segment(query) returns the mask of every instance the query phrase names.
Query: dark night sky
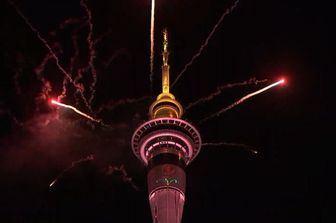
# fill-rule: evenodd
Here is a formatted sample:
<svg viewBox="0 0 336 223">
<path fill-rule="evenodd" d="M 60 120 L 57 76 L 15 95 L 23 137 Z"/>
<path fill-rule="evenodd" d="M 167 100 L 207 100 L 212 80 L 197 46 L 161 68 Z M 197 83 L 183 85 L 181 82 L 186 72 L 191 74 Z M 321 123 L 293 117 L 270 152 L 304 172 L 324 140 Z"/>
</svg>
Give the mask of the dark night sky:
<svg viewBox="0 0 336 223">
<path fill-rule="evenodd" d="M 170 36 L 171 79 L 173 80 L 199 48 L 221 15 L 234 1 L 212 0 L 156 0 L 154 91 L 150 89 L 149 72 L 149 50 L 150 0 L 88 1 L 92 15 L 93 29 L 92 40 L 100 40 L 95 44 L 96 54 L 94 64 L 97 70 L 96 94 L 92 104 L 94 110 L 101 109 L 97 117 L 110 124 L 111 128 L 92 123 L 68 110 L 52 107 L 47 100 L 61 94 L 64 75 L 57 67 L 52 59 L 48 61 L 40 77 L 36 73 L 36 69 L 48 52 L 46 48 L 9 3 L 1 1 L 1 17 L 0 142 L 0 222 L 151 222 L 151 218 L 146 189 L 146 170 L 132 154 L 130 140 L 134 129 L 147 118 L 147 108 L 160 89 L 161 47 L 161 30 L 167 26 Z M 264 0 L 247 1 L 243 0 L 232 13 L 225 18 L 201 55 L 184 74 L 172 91 L 184 106 L 214 91 L 218 85 L 246 81 L 253 77 L 259 80 L 268 79 L 267 83 L 226 89 L 211 101 L 194 107 L 183 117 L 198 127 L 204 142 L 229 142 L 249 145 L 259 150 L 258 155 L 236 147 L 204 147 L 199 155 L 187 169 L 187 194 L 183 222 L 306 222 L 332 222 L 329 196 L 331 176 L 328 172 L 334 159 L 329 154 L 326 144 L 334 118 L 331 114 L 333 97 L 334 55 L 332 35 L 332 7 L 326 3 L 302 1 Z M 16 5 L 54 49 L 62 66 L 69 70 L 76 48 L 71 40 L 77 35 L 78 54 L 73 61 L 73 75 L 87 63 L 89 54 L 87 41 L 88 33 L 87 15 L 79 0 L 29 0 L 17 0 Z M 243 96 L 278 80 L 284 76 L 289 84 L 270 90 L 203 124 L 198 124 L 199 120 L 219 110 Z M 73 85 L 67 84 L 67 95 L 61 102 L 75 105 L 78 98 Z M 79 162 L 63 174 L 51 189 L 47 185 L 74 162 L 91 155 L 95 159 Z M 86 98 L 92 81 L 91 73 L 87 71 L 79 81 L 85 88 Z M 138 190 L 123 177 L 122 171 L 109 171 L 122 164 Z M 150 96 L 132 103 L 113 105 L 125 99 L 140 98 Z M 58 25 L 69 18 L 76 22 L 62 27 Z M 77 108 L 90 113 L 79 98 Z"/>
</svg>

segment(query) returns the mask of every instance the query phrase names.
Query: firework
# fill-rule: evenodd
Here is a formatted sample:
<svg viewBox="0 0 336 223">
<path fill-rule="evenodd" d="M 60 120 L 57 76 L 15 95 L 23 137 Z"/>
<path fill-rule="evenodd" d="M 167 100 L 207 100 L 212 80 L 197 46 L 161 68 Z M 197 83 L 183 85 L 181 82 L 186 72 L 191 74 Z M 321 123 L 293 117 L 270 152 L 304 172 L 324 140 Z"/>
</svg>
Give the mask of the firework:
<svg viewBox="0 0 336 223">
<path fill-rule="evenodd" d="M 255 84 L 256 85 L 260 83 L 263 83 L 267 81 L 267 79 L 262 80 L 258 80 L 255 78 L 251 78 L 247 81 L 235 83 L 231 83 L 222 85 L 217 87 L 216 90 L 209 95 L 205 97 L 203 97 L 194 102 L 191 103 L 186 106 L 185 111 L 185 112 L 195 106 L 199 104 L 204 103 L 211 100 L 215 97 L 221 94 L 224 89 L 233 88 L 233 87 L 249 85 Z"/>
<path fill-rule="evenodd" d="M 249 94 L 243 97 L 237 101 L 225 108 L 201 120 L 200 123 L 202 123 L 208 120 L 220 115 L 225 112 L 231 109 L 240 104 L 246 100 L 267 90 L 276 86 L 280 84 L 284 84 L 285 82 L 285 80 L 283 79 L 279 81 L 265 87 L 259 90 Z"/>
<path fill-rule="evenodd" d="M 59 102 L 55 100 L 51 100 L 51 103 L 62 107 L 67 108 L 72 110 L 78 114 L 94 122 L 101 123 L 101 120 L 96 119 L 87 114 L 86 114 L 83 112 L 72 106 L 65 104 Z"/>
<path fill-rule="evenodd" d="M 150 43 L 151 41 L 150 50 L 150 77 L 151 89 L 153 84 L 154 66 L 154 33 L 155 13 L 155 0 L 152 0 L 151 15 L 151 20 L 150 37 Z"/>
</svg>

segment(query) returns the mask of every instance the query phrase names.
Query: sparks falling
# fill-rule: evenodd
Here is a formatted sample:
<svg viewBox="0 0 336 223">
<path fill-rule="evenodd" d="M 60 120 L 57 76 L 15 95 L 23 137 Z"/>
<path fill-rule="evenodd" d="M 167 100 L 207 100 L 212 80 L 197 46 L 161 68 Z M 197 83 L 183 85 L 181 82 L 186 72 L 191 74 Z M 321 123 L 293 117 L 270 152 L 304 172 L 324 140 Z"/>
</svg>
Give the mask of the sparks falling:
<svg viewBox="0 0 336 223">
<path fill-rule="evenodd" d="M 209 41 L 212 37 L 219 26 L 222 22 L 224 18 L 234 10 L 237 6 L 239 2 L 239 0 L 236 0 L 233 5 L 229 8 L 225 10 L 225 11 L 222 15 L 218 21 L 215 25 L 210 33 L 203 44 L 201 46 L 199 50 L 192 58 L 189 63 L 187 63 L 183 69 L 178 75 L 174 82 L 173 82 L 171 86 L 173 87 L 178 81 L 180 78 L 185 72 L 193 63 L 201 54 L 204 49 L 208 44 Z"/>
<path fill-rule="evenodd" d="M 82 112 L 76 108 L 72 106 L 58 102 L 55 100 L 51 100 L 51 103 L 62 107 L 71 109 L 72 110 L 78 114 L 94 122 L 101 123 L 101 120 L 96 119 L 87 114 L 86 114 L 83 112 Z"/>
<path fill-rule="evenodd" d="M 150 49 L 150 76 L 151 90 L 152 88 L 153 83 L 154 69 L 154 33 L 155 13 L 155 0 L 152 0 L 151 13 L 151 21 L 150 36 L 150 40 L 151 44 Z"/>
<path fill-rule="evenodd" d="M 211 119 L 222 114 L 223 113 L 231 109 L 240 104 L 246 100 L 267 90 L 276 86 L 280 84 L 284 84 L 285 82 L 285 80 L 283 79 L 270 85 L 257 91 L 256 91 L 245 96 L 240 99 L 227 107 L 205 118 L 200 121 L 200 123 L 202 123 Z"/>
</svg>

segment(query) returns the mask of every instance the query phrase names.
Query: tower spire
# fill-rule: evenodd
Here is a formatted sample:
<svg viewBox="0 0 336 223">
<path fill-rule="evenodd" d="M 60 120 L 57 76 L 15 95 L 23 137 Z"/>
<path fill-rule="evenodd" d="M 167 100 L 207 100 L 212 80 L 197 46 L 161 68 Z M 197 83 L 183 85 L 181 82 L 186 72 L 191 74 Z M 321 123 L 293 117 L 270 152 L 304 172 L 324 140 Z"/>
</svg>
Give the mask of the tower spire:
<svg viewBox="0 0 336 223">
<path fill-rule="evenodd" d="M 163 34 L 163 49 L 162 56 L 163 60 L 162 71 L 162 92 L 157 97 L 156 101 L 153 102 L 149 109 L 149 114 L 151 119 L 167 117 L 168 118 L 181 118 L 183 112 L 183 108 L 181 104 L 176 100 L 174 95 L 170 91 L 169 74 L 170 76 L 169 69 L 170 67 L 168 61 L 169 57 L 168 44 L 168 33 L 167 29 L 164 29 Z"/>
</svg>

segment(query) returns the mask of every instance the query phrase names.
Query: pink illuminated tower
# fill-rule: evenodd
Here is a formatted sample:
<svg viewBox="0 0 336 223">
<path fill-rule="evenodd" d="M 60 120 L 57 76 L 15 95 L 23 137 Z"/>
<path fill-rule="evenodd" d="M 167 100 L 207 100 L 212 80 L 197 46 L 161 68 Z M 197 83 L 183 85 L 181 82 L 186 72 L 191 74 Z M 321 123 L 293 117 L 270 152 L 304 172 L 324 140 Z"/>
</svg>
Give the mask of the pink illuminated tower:
<svg viewBox="0 0 336 223">
<path fill-rule="evenodd" d="M 183 113 L 183 109 L 180 103 L 176 100 L 174 95 L 169 92 L 168 37 L 166 29 L 163 33 L 164 39 L 163 47 L 162 86 L 162 92 L 152 104 L 149 109 L 150 120 L 141 125 L 134 133 L 132 139 L 132 148 L 134 153 L 147 167 L 148 172 L 147 175 L 149 199 L 153 219 L 153 223 L 180 223 L 182 218 L 185 196 L 186 179 L 185 168 L 199 153 L 202 144 L 200 135 L 196 128 L 189 123 L 181 119 Z"/>
</svg>

